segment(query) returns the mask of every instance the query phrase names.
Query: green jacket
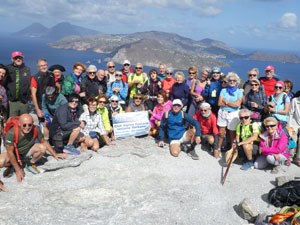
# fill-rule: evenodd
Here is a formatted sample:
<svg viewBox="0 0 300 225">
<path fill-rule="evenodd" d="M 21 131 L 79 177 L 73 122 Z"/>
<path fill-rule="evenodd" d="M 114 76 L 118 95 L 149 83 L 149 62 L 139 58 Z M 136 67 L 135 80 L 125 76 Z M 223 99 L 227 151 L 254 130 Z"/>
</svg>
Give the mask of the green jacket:
<svg viewBox="0 0 300 225">
<path fill-rule="evenodd" d="M 70 94 L 74 93 L 75 87 L 76 89 L 75 81 L 71 73 L 67 75 L 64 79 L 62 84 L 61 93 L 62 94 L 66 96 L 70 95 Z"/>
<path fill-rule="evenodd" d="M 106 131 L 109 132 L 111 128 L 109 117 L 108 110 L 105 106 L 103 109 L 101 109 L 98 107 L 97 106 L 97 111 L 100 115 L 101 114 L 103 124 Z"/>
</svg>

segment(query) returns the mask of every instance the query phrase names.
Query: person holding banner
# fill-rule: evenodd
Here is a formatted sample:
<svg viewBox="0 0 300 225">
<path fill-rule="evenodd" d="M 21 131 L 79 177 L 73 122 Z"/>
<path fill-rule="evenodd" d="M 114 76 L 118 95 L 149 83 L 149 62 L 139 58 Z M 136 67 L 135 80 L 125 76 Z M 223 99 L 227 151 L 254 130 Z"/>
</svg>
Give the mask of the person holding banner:
<svg viewBox="0 0 300 225">
<path fill-rule="evenodd" d="M 125 112 L 137 112 L 144 111 L 146 110 L 144 105 L 143 102 L 143 95 L 141 94 L 134 94 L 133 97 L 133 103 L 130 103 L 128 107 L 126 108 Z"/>
<path fill-rule="evenodd" d="M 109 135 L 112 133 L 112 128 L 110 124 L 109 119 L 108 108 L 107 110 L 106 105 L 108 101 L 108 100 L 107 96 L 104 94 L 100 94 L 97 98 L 98 101 L 97 112 L 101 115 L 104 127 L 106 131 L 106 134 Z M 113 137 L 112 140 L 114 140 Z"/>
<path fill-rule="evenodd" d="M 189 115 L 182 111 L 183 105 L 182 101 L 179 99 L 174 99 L 173 102 L 172 110 L 166 112 L 162 118 L 160 126 L 159 134 L 160 140 L 158 143 L 158 147 L 163 147 L 164 143 L 165 133 L 169 136 L 170 144 L 170 152 L 172 156 L 177 157 L 181 150 L 180 146 L 191 142 L 191 148 L 187 150 L 188 155 L 192 157 L 192 159 L 197 160 L 200 158 L 196 153 L 194 147 L 195 149 L 196 144 L 200 144 L 201 140 L 200 138 L 201 134 L 200 123 L 194 119 Z M 185 126 L 185 122 L 191 123 L 190 124 L 197 129 L 190 129 L 186 132 Z"/>
</svg>

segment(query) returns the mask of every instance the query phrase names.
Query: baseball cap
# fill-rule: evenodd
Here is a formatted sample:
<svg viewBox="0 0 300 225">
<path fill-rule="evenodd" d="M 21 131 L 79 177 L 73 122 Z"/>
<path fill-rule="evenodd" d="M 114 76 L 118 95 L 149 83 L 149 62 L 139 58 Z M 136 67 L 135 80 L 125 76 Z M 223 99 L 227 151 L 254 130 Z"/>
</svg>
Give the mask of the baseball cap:
<svg viewBox="0 0 300 225">
<path fill-rule="evenodd" d="M 183 105 L 181 100 L 180 99 L 176 99 L 174 100 L 173 100 L 172 104 L 175 105 Z"/>
<path fill-rule="evenodd" d="M 123 65 L 126 64 L 127 64 L 131 65 L 130 61 L 126 59 L 125 61 L 124 59 Z"/>
<path fill-rule="evenodd" d="M 112 101 L 118 101 L 119 100 L 118 96 L 114 95 L 112 95 L 110 99 L 110 101 L 114 100 Z"/>
<path fill-rule="evenodd" d="M 17 51 L 16 51 L 12 53 L 12 58 L 14 58 L 18 56 L 22 57 L 23 59 L 24 57 L 22 53 L 23 52 Z"/>
<path fill-rule="evenodd" d="M 274 66 L 269 65 L 269 67 L 268 65 L 265 69 L 265 71 L 268 70 L 273 70 L 274 72 Z"/>
</svg>

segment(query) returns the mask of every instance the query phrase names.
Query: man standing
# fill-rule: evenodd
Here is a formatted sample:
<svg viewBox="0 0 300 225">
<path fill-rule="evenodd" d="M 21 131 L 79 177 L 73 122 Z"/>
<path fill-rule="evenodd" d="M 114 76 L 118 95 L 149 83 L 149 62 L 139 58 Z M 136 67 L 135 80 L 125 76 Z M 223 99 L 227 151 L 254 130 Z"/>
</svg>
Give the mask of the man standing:
<svg viewBox="0 0 300 225">
<path fill-rule="evenodd" d="M 37 60 L 37 66 L 39 70 L 39 71 L 31 80 L 31 93 L 32 99 L 38 118 L 42 118 L 43 117 L 42 108 L 42 95 L 44 94 L 46 86 L 51 86 L 55 87 L 55 83 L 56 79 L 52 72 L 48 72 L 48 65 L 46 59 L 41 58 Z"/>
<path fill-rule="evenodd" d="M 96 76 L 97 70 L 96 66 L 94 65 L 89 65 L 87 69 L 87 75 L 83 80 L 81 84 L 82 88 L 82 92 L 84 92 L 86 97 L 84 98 L 87 99 L 91 96 L 95 97 L 99 95 L 99 82 Z"/>
<path fill-rule="evenodd" d="M 7 65 L 8 73 L 6 82 L 7 94 L 9 102 L 9 117 L 16 116 L 29 112 L 29 107 L 28 102 L 30 95 L 30 85 L 31 75 L 30 68 L 23 63 L 24 59 L 22 52 L 16 51 L 12 53 L 11 57 L 13 64 Z"/>
<path fill-rule="evenodd" d="M 134 73 L 134 71 L 131 67 L 131 65 L 130 61 L 126 59 L 123 63 L 123 67 L 122 72 L 123 73 L 122 80 L 123 82 L 127 83 L 128 78 L 131 73 Z"/>
<path fill-rule="evenodd" d="M 132 102 L 134 93 L 135 94 L 141 94 L 142 89 L 144 85 L 148 80 L 148 77 L 144 76 L 143 71 L 143 66 L 141 63 L 137 63 L 135 67 L 135 73 L 130 74 L 129 78 L 128 79 L 128 87 L 130 90 L 130 102 Z"/>
<path fill-rule="evenodd" d="M 164 144 L 165 132 L 168 134 L 170 142 L 170 152 L 172 156 L 177 157 L 181 150 L 181 144 L 191 143 L 191 149 L 189 149 L 188 153 L 194 160 L 198 160 L 199 158 L 194 149 L 196 144 L 200 144 L 201 140 L 200 139 L 201 131 L 199 122 L 195 120 L 189 115 L 183 112 L 182 109 L 183 105 L 180 99 L 174 99 L 172 109 L 164 114 L 161 121 L 159 133 L 160 140 L 158 144 L 159 147 L 163 147 Z M 197 129 L 190 129 L 186 132 L 185 125 L 185 121 L 189 123 Z"/>
<path fill-rule="evenodd" d="M 107 81 L 110 82 L 115 81 L 115 65 L 113 61 L 111 61 L 107 63 L 107 72 L 106 70 Z"/>
<path fill-rule="evenodd" d="M 265 68 L 265 74 L 266 76 L 259 79 L 261 83 L 264 87 L 266 96 L 267 98 L 272 95 L 275 94 L 275 88 L 274 90 L 275 85 L 278 80 L 278 79 L 273 77 L 274 75 L 274 67 L 270 65 Z"/>
<path fill-rule="evenodd" d="M 105 94 L 107 90 L 107 77 L 105 75 L 105 71 L 103 69 L 99 69 L 101 70 L 98 70 L 97 74 L 95 75 L 97 75 L 98 87 L 98 94 L 97 96 L 101 94 Z"/>
<path fill-rule="evenodd" d="M 159 67 L 159 72 L 158 76 L 160 79 L 161 80 L 165 79 L 166 77 L 166 65 L 164 64 L 160 64 Z"/>
</svg>

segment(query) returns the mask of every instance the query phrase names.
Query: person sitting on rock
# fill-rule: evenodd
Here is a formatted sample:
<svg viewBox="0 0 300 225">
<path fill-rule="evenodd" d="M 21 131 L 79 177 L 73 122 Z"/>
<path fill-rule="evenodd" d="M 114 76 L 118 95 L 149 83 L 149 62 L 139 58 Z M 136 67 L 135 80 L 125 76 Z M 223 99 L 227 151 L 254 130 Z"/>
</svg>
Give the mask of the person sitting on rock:
<svg viewBox="0 0 300 225">
<path fill-rule="evenodd" d="M 50 128 L 50 138 L 52 142 L 56 148 L 56 151 L 60 152 L 62 151 L 66 153 L 76 155 L 80 154 L 80 151 L 75 148 L 74 145 L 75 142 L 80 142 L 84 141 L 84 135 L 80 131 L 85 126 L 84 122 L 78 119 L 79 115 L 78 116 L 79 107 L 78 107 L 80 96 L 76 93 L 69 94 L 68 103 L 61 106 L 56 110 L 55 115 L 52 121 Z M 64 140 L 68 140 L 67 145 L 64 146 L 63 143 Z"/>
<path fill-rule="evenodd" d="M 259 125 L 257 122 L 252 122 L 251 119 L 251 111 L 247 109 L 241 109 L 239 112 L 240 123 L 237 125 L 236 134 L 236 142 L 233 143 L 233 148 L 235 148 L 237 143 L 239 151 L 245 152 L 244 153 L 246 157 L 246 160 L 242 167 L 241 166 L 241 170 L 247 170 L 251 168 L 254 168 L 254 162 L 255 158 L 258 153 L 260 137 L 259 139 L 260 132 L 261 133 Z"/>
<path fill-rule="evenodd" d="M 94 151 L 98 151 L 100 147 L 104 145 L 105 143 L 109 145 L 111 144 L 104 128 L 101 116 L 97 111 L 97 105 L 98 103 L 96 98 L 92 96 L 90 96 L 87 101 L 88 105 L 88 111 L 83 112 L 80 116 L 79 120 L 84 122 L 84 126 L 81 130 L 81 132 L 85 135 L 85 139 L 81 144 L 81 151 L 86 151 L 88 147 L 89 148 Z M 101 143 L 98 142 L 100 141 Z"/>
<path fill-rule="evenodd" d="M 0 156 L 0 168 L 4 166 L 8 168 L 4 171 L 4 177 L 12 176 L 13 168 L 16 173 L 16 177 L 18 182 L 22 182 L 24 179 L 24 175 L 23 166 L 25 165 L 28 170 L 34 174 L 40 173 L 35 164 L 48 150 L 52 154 L 54 158 L 58 160 L 59 158 L 64 159 L 67 157 L 63 154 L 57 154 L 48 142 L 44 140 L 41 130 L 33 125 L 33 119 L 31 115 L 27 114 L 23 114 L 18 118 L 17 124 L 18 122 L 18 127 L 12 126 L 7 133 L 5 137 L 5 141 L 6 147 L 7 152 L 2 153 Z M 17 135 L 19 141 L 15 142 L 15 135 Z M 35 139 L 39 139 L 39 143 L 35 143 Z M 17 120 L 14 116 L 11 120 Z M 9 119 L 6 125 L 10 124 Z M 14 131 L 18 128 L 18 133 Z"/>
<path fill-rule="evenodd" d="M 191 116 L 186 113 L 182 112 L 183 104 L 180 99 L 174 99 L 172 109 L 164 114 L 161 121 L 159 133 L 160 140 L 158 143 L 158 147 L 163 147 L 164 143 L 165 133 L 168 135 L 170 142 L 170 152 L 172 156 L 177 157 L 181 150 L 181 144 L 191 143 L 191 147 L 188 151 L 188 153 L 193 159 L 198 160 L 199 158 L 194 149 L 196 144 L 200 144 L 201 140 L 200 141 L 201 132 L 200 125 L 198 121 L 194 120 Z M 190 129 L 186 132 L 185 125 L 185 121 L 189 123 L 197 129 Z"/>
<path fill-rule="evenodd" d="M 256 160 L 254 164 L 255 168 L 260 169 L 264 169 L 270 164 L 274 166 L 272 173 L 278 173 L 281 169 L 280 164 L 282 164 L 289 158 L 290 152 L 288 146 L 288 138 L 283 129 L 281 123 L 277 121 L 276 117 L 267 117 L 263 122 L 266 128 L 266 131 L 260 135 L 259 154 L 261 154 Z"/>
<path fill-rule="evenodd" d="M 126 112 L 137 112 L 144 111 L 146 110 L 144 105 L 143 102 L 144 99 L 142 94 L 134 94 L 133 98 L 133 102 L 129 104 L 125 111 Z"/>
<path fill-rule="evenodd" d="M 202 143 L 208 143 L 211 149 L 212 148 L 214 152 L 218 151 L 219 141 L 219 131 L 217 125 L 217 120 L 215 114 L 211 111 L 211 107 L 209 103 L 201 103 L 200 108 L 193 117 L 196 120 L 200 123 L 201 129 L 201 139 Z"/>
</svg>

